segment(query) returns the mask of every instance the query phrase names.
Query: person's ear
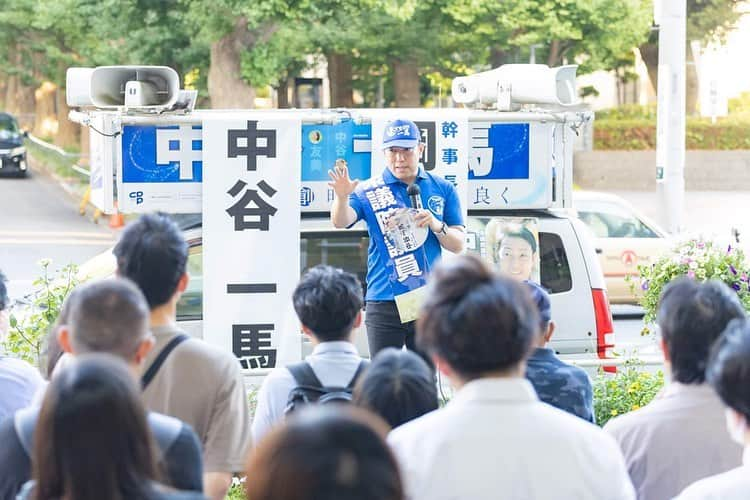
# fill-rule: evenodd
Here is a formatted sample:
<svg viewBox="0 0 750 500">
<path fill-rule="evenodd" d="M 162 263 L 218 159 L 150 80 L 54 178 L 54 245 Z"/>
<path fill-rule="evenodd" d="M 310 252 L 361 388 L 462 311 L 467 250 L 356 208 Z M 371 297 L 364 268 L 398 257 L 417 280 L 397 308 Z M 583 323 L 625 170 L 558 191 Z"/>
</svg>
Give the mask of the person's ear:
<svg viewBox="0 0 750 500">
<path fill-rule="evenodd" d="M 360 310 L 357 314 L 354 320 L 352 327 L 353 330 L 358 328 L 361 326 L 362 322 L 362 310 Z"/>
<path fill-rule="evenodd" d="M 665 361 L 670 362 L 670 359 L 668 347 L 664 339 L 662 337 L 660 340 L 660 345 Z"/>
<path fill-rule="evenodd" d="M 443 358 L 436 354 L 431 356 L 434 365 L 437 371 L 438 371 L 445 376 L 451 379 L 455 376 L 455 372 L 450 366 Z"/>
<path fill-rule="evenodd" d="M 70 330 L 66 324 L 58 326 L 56 334 L 57 340 L 61 348 L 61 350 L 67 353 L 74 354 L 72 347 Z"/>
<path fill-rule="evenodd" d="M 544 337 L 545 343 L 549 342 L 554 332 L 556 326 L 554 322 L 555 321 L 550 320 L 548 324 L 546 334 L 545 332 Z"/>
<path fill-rule="evenodd" d="M 178 293 L 184 293 L 189 283 L 189 275 L 186 271 L 180 278 L 178 282 L 177 289 Z"/>
<path fill-rule="evenodd" d="M 139 365 L 143 363 L 146 357 L 153 348 L 155 344 L 155 340 L 153 336 L 149 335 L 149 336 L 140 342 L 137 348 L 136 352 L 134 356 L 134 362 Z"/>
<path fill-rule="evenodd" d="M 314 338 L 314 335 L 311 329 L 303 324 L 301 324 L 301 329 L 304 335 L 305 335 L 310 338 Z"/>
</svg>

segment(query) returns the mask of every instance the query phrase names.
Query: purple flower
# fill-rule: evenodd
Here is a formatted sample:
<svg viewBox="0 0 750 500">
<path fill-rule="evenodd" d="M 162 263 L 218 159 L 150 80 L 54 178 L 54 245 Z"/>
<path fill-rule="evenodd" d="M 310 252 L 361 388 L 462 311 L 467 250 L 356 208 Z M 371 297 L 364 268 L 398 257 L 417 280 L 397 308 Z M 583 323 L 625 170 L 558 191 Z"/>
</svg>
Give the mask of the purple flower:
<svg viewBox="0 0 750 500">
<path fill-rule="evenodd" d="M 740 279 L 742 281 L 748 282 L 749 280 L 748 274 L 747 273 L 743 273 Z"/>
<path fill-rule="evenodd" d="M 737 275 L 738 274 L 736 269 L 735 269 L 733 265 L 730 264 L 729 267 L 731 273 L 735 275 Z"/>
<path fill-rule="evenodd" d="M 642 290 L 644 290 L 644 291 L 649 289 L 649 281 L 644 281 L 641 285 Z"/>
<path fill-rule="evenodd" d="M 734 283 L 733 285 L 732 283 L 732 288 L 736 291 L 740 291 L 741 288 L 739 284 L 738 283 Z"/>
<path fill-rule="evenodd" d="M 705 247 L 705 242 L 701 241 L 698 241 L 696 245 L 696 247 L 701 249 Z"/>
<path fill-rule="evenodd" d="M 690 278 L 695 278 L 695 272 L 693 270 L 689 270 L 687 273 L 687 276 Z"/>
<path fill-rule="evenodd" d="M 731 253 L 732 249 L 731 243 L 729 246 L 728 244 L 727 253 L 727 254 Z"/>
</svg>

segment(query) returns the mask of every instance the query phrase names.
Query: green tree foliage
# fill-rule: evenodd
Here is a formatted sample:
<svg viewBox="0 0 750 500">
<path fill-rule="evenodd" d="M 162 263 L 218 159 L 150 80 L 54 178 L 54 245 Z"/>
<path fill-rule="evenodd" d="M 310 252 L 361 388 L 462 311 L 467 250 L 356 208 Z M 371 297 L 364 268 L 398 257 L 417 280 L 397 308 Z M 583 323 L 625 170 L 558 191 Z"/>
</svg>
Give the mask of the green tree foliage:
<svg viewBox="0 0 750 500">
<path fill-rule="evenodd" d="M 253 86 L 278 85 L 305 68 L 313 58 L 337 53 L 350 59 L 355 86 L 374 99 L 382 82 L 386 82 L 385 101 L 393 94 L 393 73 L 396 63 L 414 69 L 408 78 L 419 78 L 423 88 L 443 83 L 444 79 L 508 62 L 526 62 L 531 45 L 537 45 L 538 61 L 554 65 L 564 62 L 581 64 L 581 72 L 625 67 L 633 61 L 626 54 L 645 42 L 650 30 L 651 0 L 347 0 L 265 0 L 257 3 L 244 0 L 6 0 L 0 14 L 0 72 L 22 73 L 29 79 L 49 79 L 63 84 L 64 69 L 71 65 L 134 64 L 162 64 L 176 68 L 182 76 L 197 73 L 199 90 L 205 90 L 205 78 L 211 65 L 212 45 L 229 37 L 243 80 Z M 691 31 L 721 35 L 735 21 L 734 0 L 689 0 Z"/>
<path fill-rule="evenodd" d="M 538 44 L 541 61 L 554 66 L 564 62 L 581 64 L 581 72 L 614 68 L 625 53 L 644 41 L 648 35 L 651 18 L 651 7 L 648 0 L 517 0 L 502 2 L 487 2 L 472 0 L 458 0 L 451 3 L 446 10 L 457 22 L 464 26 L 464 32 L 475 34 L 473 44 L 482 48 L 482 40 L 489 41 L 491 46 L 518 54 L 528 54 L 528 47 Z"/>
</svg>

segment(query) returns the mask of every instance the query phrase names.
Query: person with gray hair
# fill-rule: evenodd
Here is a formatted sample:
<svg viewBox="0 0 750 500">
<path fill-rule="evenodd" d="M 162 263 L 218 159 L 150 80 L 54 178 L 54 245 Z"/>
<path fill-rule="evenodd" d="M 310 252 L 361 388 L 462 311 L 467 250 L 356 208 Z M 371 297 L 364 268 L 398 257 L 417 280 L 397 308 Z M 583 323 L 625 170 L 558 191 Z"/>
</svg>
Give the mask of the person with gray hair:
<svg viewBox="0 0 750 500">
<path fill-rule="evenodd" d="M 31 404 L 35 396 L 44 386 L 44 381 L 38 370 L 28 363 L 22 360 L 8 355 L 0 348 L 0 422 L 11 415 L 16 411 Z M 9 312 L 10 300 L 8 296 L 4 275 L 0 272 L 0 345 L 6 339 L 10 329 Z"/>
<path fill-rule="evenodd" d="M 90 283 L 77 290 L 75 299 L 70 307 L 69 324 L 59 326 L 58 339 L 63 350 L 75 354 L 84 354 L 94 352 L 106 352 L 135 362 L 133 366 L 138 368 L 148 352 L 153 348 L 154 340 L 149 328 L 149 308 L 140 290 L 130 280 L 120 279 L 112 279 Z"/>
<path fill-rule="evenodd" d="M 140 290 L 127 279 L 109 279 L 80 286 L 70 298 L 68 323 L 57 325 L 58 340 L 63 351 L 72 355 L 74 365 L 76 356 L 92 353 L 110 354 L 125 361 L 134 379 L 139 379 L 146 356 L 155 343 L 148 326 L 149 310 L 146 300 Z M 193 430 L 178 419 L 149 411 L 147 420 L 158 447 L 158 460 L 164 468 L 166 482 L 176 489 L 190 491 L 203 491 L 202 476 L 203 472 L 200 443 Z M 16 412 L 13 416 L 0 423 L 0 466 L 0 500 L 12 500 L 31 475 L 32 445 L 40 408 L 30 407 Z M 64 375 L 69 366 L 57 366 L 56 377 Z"/>
</svg>

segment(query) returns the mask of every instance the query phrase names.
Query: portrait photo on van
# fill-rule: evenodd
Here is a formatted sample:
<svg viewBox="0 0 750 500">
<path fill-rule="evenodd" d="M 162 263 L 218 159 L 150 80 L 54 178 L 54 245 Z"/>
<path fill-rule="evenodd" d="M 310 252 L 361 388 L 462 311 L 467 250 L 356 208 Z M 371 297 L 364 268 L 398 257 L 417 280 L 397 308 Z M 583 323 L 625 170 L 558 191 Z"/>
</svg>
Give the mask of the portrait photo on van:
<svg viewBox="0 0 750 500">
<path fill-rule="evenodd" d="M 486 247 L 489 255 L 485 256 L 497 267 L 500 272 L 520 281 L 529 280 L 540 283 L 539 243 L 538 222 L 536 218 L 505 217 L 493 217 L 488 223 L 485 229 Z"/>
</svg>

